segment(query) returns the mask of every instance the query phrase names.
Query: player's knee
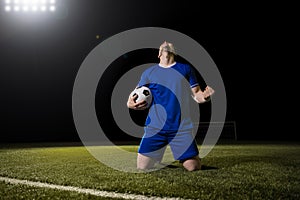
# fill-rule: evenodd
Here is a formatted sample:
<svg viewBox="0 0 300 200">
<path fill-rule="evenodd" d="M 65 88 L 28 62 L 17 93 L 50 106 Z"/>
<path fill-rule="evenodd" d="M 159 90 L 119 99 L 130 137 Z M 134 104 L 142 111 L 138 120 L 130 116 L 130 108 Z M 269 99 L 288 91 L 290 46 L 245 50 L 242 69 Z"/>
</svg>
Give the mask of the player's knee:
<svg viewBox="0 0 300 200">
<path fill-rule="evenodd" d="M 138 154 L 137 165 L 137 169 L 140 170 L 148 170 L 154 167 L 154 162 L 155 164 L 154 160 L 149 157 L 145 156 L 141 154 Z"/>
<path fill-rule="evenodd" d="M 197 157 L 193 158 L 192 158 L 184 161 L 183 163 L 183 167 L 188 171 L 196 171 L 201 169 L 201 166 L 200 159 Z"/>
<path fill-rule="evenodd" d="M 188 166 L 184 166 L 187 171 L 196 171 L 201 169 L 201 167 L 197 165 L 190 165 Z"/>
<path fill-rule="evenodd" d="M 137 165 L 137 169 L 140 170 L 145 170 L 149 169 L 149 166 L 144 164 L 138 163 Z"/>
</svg>

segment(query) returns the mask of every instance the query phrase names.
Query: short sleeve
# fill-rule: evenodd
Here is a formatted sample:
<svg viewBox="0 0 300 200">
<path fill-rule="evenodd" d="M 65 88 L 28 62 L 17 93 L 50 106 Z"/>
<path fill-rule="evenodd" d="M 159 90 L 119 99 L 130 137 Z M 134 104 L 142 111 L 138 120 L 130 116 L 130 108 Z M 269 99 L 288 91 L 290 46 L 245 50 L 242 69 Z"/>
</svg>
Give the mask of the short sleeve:
<svg viewBox="0 0 300 200">
<path fill-rule="evenodd" d="M 149 80 L 147 75 L 147 71 L 146 71 L 142 73 L 140 80 L 138 83 L 137 87 L 145 86 L 145 85 L 149 84 Z"/>
<path fill-rule="evenodd" d="M 188 74 L 187 75 L 190 86 L 190 88 L 192 88 L 198 86 L 199 84 L 194 70 L 191 66 L 187 65 L 187 69 L 188 67 L 187 72 Z"/>
</svg>

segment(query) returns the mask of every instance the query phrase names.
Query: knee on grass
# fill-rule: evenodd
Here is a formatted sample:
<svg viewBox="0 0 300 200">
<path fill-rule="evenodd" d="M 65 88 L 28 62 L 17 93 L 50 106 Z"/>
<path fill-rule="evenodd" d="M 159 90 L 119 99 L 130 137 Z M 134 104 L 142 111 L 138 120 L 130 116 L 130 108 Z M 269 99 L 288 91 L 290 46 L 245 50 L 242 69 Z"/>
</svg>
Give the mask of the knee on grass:
<svg viewBox="0 0 300 200">
<path fill-rule="evenodd" d="M 147 170 L 152 169 L 157 161 L 149 157 L 143 155 L 139 153 L 138 155 L 137 162 L 137 169 L 140 170 Z"/>
<path fill-rule="evenodd" d="M 200 158 L 198 157 L 194 157 L 190 159 L 188 159 L 182 162 L 183 167 L 188 171 L 196 171 L 201 169 L 201 165 Z"/>
</svg>

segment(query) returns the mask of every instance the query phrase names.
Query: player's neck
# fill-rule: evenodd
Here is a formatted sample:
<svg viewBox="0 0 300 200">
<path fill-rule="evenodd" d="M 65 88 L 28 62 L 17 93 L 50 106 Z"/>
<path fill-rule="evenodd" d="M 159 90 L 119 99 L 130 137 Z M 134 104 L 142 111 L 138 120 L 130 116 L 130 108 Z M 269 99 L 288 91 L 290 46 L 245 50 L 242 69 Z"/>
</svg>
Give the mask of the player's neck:
<svg viewBox="0 0 300 200">
<path fill-rule="evenodd" d="M 174 65 L 175 64 L 176 64 L 175 60 L 173 59 L 167 59 L 163 60 L 161 59 L 159 64 L 161 67 L 168 68 Z"/>
</svg>

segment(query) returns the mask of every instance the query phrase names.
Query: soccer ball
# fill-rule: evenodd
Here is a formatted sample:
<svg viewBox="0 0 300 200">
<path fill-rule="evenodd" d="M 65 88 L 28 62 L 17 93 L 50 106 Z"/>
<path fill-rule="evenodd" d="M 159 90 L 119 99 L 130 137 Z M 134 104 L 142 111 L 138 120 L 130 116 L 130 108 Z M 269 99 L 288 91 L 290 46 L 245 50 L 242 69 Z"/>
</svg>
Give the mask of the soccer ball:
<svg viewBox="0 0 300 200">
<path fill-rule="evenodd" d="M 147 103 L 147 108 L 149 108 L 151 104 L 152 100 L 152 95 L 151 91 L 148 87 L 144 86 L 140 86 L 142 87 L 135 88 L 131 93 L 131 96 L 137 95 L 137 98 L 135 99 L 135 103 L 142 101 L 144 101 L 144 99 Z"/>
</svg>

